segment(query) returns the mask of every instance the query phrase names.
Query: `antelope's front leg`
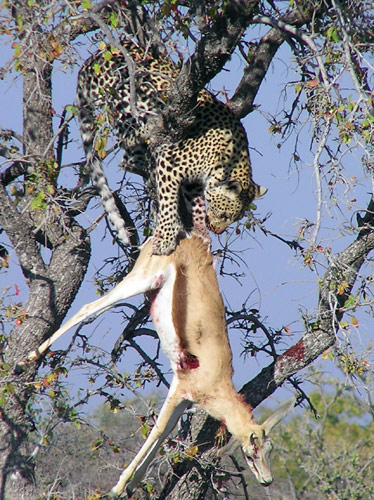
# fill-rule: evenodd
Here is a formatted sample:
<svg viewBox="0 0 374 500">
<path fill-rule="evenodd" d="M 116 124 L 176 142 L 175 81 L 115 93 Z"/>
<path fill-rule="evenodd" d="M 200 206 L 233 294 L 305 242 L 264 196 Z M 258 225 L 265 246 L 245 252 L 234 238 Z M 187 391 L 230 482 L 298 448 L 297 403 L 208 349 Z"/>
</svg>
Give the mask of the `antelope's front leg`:
<svg viewBox="0 0 374 500">
<path fill-rule="evenodd" d="M 154 444 L 160 439 L 159 444 L 164 440 L 174 427 L 178 418 L 184 410 L 186 406 L 180 405 L 181 399 L 179 395 L 178 382 L 176 378 L 174 378 L 170 387 L 168 395 L 162 407 L 154 427 L 142 447 L 127 468 L 123 471 L 117 484 L 112 488 L 111 495 L 112 497 L 117 498 L 121 495 L 136 471 L 143 461 L 147 462 L 147 456 L 150 452 Z M 179 404 L 179 410 L 176 414 L 174 413 L 178 406 Z M 176 419 L 173 418 L 173 414 L 176 415 Z"/>
</svg>

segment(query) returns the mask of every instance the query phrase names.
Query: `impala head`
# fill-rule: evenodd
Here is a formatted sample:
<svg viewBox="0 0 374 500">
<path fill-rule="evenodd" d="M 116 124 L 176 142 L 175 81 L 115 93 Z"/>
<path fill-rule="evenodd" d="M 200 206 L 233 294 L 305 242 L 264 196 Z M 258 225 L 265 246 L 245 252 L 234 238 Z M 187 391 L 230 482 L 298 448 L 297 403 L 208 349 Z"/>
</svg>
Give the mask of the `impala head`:
<svg viewBox="0 0 374 500">
<path fill-rule="evenodd" d="M 294 398 L 288 401 L 266 419 L 262 425 L 254 424 L 250 434 L 246 441 L 241 443 L 241 447 L 249 467 L 254 474 L 256 478 L 262 485 L 267 486 L 271 484 L 273 480 L 270 464 L 270 457 L 273 445 L 269 434 L 275 425 L 281 421 L 284 416 L 288 413 L 294 404 L 295 400 Z"/>
<path fill-rule="evenodd" d="M 273 446 L 269 434 L 275 425 L 289 412 L 295 401 L 293 397 L 266 419 L 266 421 L 262 424 L 251 423 L 249 426 L 250 429 L 247 435 L 244 437 L 233 439 L 223 448 L 219 452 L 220 455 L 226 453 L 230 454 L 234 449 L 240 446 L 250 469 L 254 474 L 259 483 L 265 486 L 271 485 L 273 478 L 270 465 L 270 457 Z"/>
<path fill-rule="evenodd" d="M 267 434 L 265 428 L 259 425 L 258 429 L 254 429 L 251 433 L 246 443 L 242 443 L 241 447 L 247 463 L 250 469 L 254 474 L 258 482 L 265 486 L 270 485 L 273 480 L 270 464 L 270 456 L 273 446 L 270 438 Z"/>
</svg>

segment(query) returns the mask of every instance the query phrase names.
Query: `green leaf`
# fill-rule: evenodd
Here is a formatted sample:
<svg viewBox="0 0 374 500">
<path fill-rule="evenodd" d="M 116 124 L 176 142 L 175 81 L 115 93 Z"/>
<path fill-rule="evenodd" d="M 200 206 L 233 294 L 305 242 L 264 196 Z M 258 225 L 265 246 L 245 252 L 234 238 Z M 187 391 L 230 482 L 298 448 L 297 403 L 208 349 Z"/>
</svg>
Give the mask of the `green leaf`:
<svg viewBox="0 0 374 500">
<path fill-rule="evenodd" d="M 144 439 L 146 439 L 149 433 L 150 429 L 149 430 L 149 425 L 146 423 L 144 423 L 141 428 L 141 434 Z"/>
<path fill-rule="evenodd" d="M 93 69 L 97 77 L 98 76 L 101 74 L 101 68 L 100 64 L 96 63 L 93 64 Z"/>
<path fill-rule="evenodd" d="M 337 42 L 339 41 L 339 37 L 336 28 L 333 26 L 331 26 L 327 31 L 327 37 L 331 40 L 335 41 L 333 42 Z"/>
<path fill-rule="evenodd" d="M 19 43 L 15 42 L 12 45 L 13 50 L 14 48 L 14 58 L 18 58 L 21 54 L 21 47 Z"/>
<path fill-rule="evenodd" d="M 114 29 L 118 28 L 120 25 L 120 21 L 118 17 L 116 16 L 114 12 L 111 12 L 110 15 L 110 19 L 111 27 Z"/>
<path fill-rule="evenodd" d="M 91 4 L 90 0 L 82 0 L 82 3 L 81 4 L 83 9 L 86 10 L 90 9 L 91 8 Z"/>
<path fill-rule="evenodd" d="M 106 61 L 110 61 L 111 60 L 113 56 L 111 52 L 108 50 L 107 51 L 106 50 L 104 54 L 104 58 Z"/>
<path fill-rule="evenodd" d="M 344 304 L 344 308 L 347 309 L 351 308 L 355 306 L 355 299 L 354 295 L 350 294 L 348 298 L 345 302 Z"/>
<path fill-rule="evenodd" d="M 17 15 L 16 20 L 19 31 L 22 31 L 24 26 L 23 25 L 23 21 L 21 16 L 19 15 Z"/>
<path fill-rule="evenodd" d="M 73 116 L 77 116 L 78 110 L 77 106 L 71 105 L 66 105 L 66 110 L 71 112 Z"/>
<path fill-rule="evenodd" d="M 40 191 L 32 201 L 30 206 L 32 210 L 40 210 L 46 207 L 46 203 L 44 201 L 46 196 L 44 191 Z"/>
</svg>

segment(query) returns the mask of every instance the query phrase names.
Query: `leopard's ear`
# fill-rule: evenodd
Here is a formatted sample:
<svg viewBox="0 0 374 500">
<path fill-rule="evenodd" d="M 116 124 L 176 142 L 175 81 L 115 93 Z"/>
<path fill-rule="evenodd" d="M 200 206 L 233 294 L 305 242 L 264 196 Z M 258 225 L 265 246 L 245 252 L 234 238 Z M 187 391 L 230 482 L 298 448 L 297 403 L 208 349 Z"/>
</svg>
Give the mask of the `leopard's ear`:
<svg viewBox="0 0 374 500">
<path fill-rule="evenodd" d="M 255 190 L 255 194 L 254 199 L 256 199 L 260 198 L 266 194 L 268 190 L 268 189 L 262 186 L 256 185 Z"/>
</svg>

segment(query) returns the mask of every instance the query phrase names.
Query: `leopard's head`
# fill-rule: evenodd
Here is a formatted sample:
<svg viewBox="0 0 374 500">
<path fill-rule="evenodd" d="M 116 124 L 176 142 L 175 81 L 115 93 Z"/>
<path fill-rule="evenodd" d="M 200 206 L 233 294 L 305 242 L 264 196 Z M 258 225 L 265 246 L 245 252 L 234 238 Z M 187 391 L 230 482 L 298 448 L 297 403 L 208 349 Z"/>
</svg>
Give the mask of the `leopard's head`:
<svg viewBox="0 0 374 500">
<path fill-rule="evenodd" d="M 252 182 L 247 189 L 243 189 L 240 181 L 234 180 L 230 180 L 229 182 L 221 183 L 205 191 L 207 206 L 207 225 L 210 230 L 217 234 L 221 234 L 230 224 L 242 218 L 254 199 L 258 199 L 266 194 L 267 189 Z"/>
</svg>

